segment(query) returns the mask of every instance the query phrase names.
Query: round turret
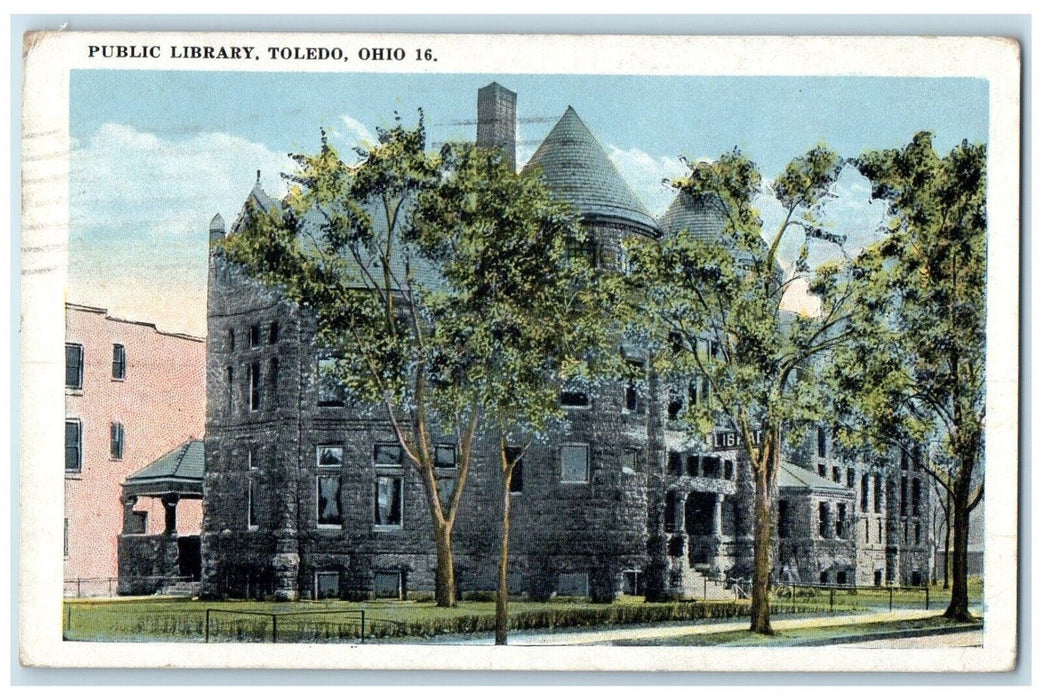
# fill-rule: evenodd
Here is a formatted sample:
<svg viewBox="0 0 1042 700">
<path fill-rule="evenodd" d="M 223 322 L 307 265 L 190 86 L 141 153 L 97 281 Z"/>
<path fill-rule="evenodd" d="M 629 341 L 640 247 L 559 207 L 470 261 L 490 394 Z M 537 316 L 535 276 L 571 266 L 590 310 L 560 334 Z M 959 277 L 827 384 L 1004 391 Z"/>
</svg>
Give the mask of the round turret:
<svg viewBox="0 0 1042 700">
<path fill-rule="evenodd" d="M 224 237 L 226 229 L 224 220 L 218 212 L 210 221 L 209 231 L 210 241 L 218 240 Z"/>
</svg>

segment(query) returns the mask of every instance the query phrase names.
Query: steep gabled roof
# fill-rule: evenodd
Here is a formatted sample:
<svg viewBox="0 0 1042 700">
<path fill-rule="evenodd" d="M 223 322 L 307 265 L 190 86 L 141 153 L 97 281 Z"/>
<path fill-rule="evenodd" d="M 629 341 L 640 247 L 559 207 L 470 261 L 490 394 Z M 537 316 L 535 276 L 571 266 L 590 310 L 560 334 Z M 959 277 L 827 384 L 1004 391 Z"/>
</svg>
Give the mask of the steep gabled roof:
<svg viewBox="0 0 1042 700">
<path fill-rule="evenodd" d="M 231 229 L 231 233 L 236 233 L 241 231 L 248 222 L 248 218 L 251 210 L 255 210 L 267 212 L 273 212 L 279 207 L 279 203 L 274 200 L 265 192 L 260 183 L 261 175 L 260 171 L 258 170 L 255 184 L 245 201 Z"/>
<path fill-rule="evenodd" d="M 543 177 L 551 191 L 575 207 L 584 219 L 597 219 L 620 220 L 638 227 L 651 234 L 657 234 L 658 227 L 643 205 L 612 163 L 601 145 L 570 105 L 524 168 L 529 169 L 538 165 L 542 170 Z"/>
</svg>

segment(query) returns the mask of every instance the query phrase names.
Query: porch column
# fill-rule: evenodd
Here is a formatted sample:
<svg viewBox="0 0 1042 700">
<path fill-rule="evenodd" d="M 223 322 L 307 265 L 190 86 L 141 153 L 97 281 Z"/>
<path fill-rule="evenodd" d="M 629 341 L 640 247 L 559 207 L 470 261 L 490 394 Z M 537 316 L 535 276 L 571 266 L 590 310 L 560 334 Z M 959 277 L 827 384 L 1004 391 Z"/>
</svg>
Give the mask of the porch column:
<svg viewBox="0 0 1042 700">
<path fill-rule="evenodd" d="M 722 493 L 716 493 L 714 506 L 712 523 L 714 536 L 718 538 L 722 536 L 722 508 L 725 495 Z"/>
<path fill-rule="evenodd" d="M 125 496 L 122 498 L 123 512 L 123 517 L 122 534 L 140 534 L 132 532 L 135 527 L 133 513 L 134 508 L 137 502 L 137 496 Z"/>
<path fill-rule="evenodd" d="M 162 497 L 162 501 L 165 511 L 165 523 L 164 534 L 176 534 L 176 510 L 179 499 L 179 494 L 167 494 Z"/>
</svg>

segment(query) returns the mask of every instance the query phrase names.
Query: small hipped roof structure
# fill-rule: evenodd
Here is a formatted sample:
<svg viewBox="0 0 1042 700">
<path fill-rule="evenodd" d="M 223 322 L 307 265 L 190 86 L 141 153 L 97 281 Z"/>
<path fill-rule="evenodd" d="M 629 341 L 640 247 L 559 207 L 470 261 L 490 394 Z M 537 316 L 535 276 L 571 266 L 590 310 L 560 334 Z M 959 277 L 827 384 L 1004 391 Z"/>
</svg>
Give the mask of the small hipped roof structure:
<svg viewBox="0 0 1042 700">
<path fill-rule="evenodd" d="M 126 479 L 123 485 L 124 496 L 156 496 L 173 493 L 188 497 L 202 497 L 205 461 L 203 440 L 189 440 L 151 463 Z"/>
</svg>

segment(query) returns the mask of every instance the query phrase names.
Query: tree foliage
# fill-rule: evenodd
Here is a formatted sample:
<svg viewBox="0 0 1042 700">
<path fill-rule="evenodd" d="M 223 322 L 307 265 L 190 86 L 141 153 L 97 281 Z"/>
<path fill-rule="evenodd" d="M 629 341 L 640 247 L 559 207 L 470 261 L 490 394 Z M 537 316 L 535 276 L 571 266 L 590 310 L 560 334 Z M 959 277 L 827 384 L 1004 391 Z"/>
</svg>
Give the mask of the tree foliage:
<svg viewBox="0 0 1042 700">
<path fill-rule="evenodd" d="M 287 177 L 292 186 L 283 206 L 270 211 L 251 211 L 244 231 L 227 239 L 225 253 L 261 280 L 280 289 L 316 318 L 319 342 L 337 356 L 335 376 L 359 404 L 380 406 L 425 489 L 438 554 L 436 598 L 440 605 L 455 604 L 451 536 L 480 432 L 499 434 L 505 456 L 507 437 L 537 438 L 560 414 L 558 391 L 562 378 L 583 372 L 585 353 L 604 345 L 605 334 L 594 269 L 568 252 L 583 247 L 586 236 L 569 206 L 551 197 L 536 172 L 516 174 L 497 152 L 463 144 L 447 144 L 436 153 L 426 152 L 422 117 L 416 129 L 397 124 L 381 131 L 376 146 L 357 150 L 361 162 L 348 166 L 324 136 L 319 154 L 294 156 L 299 169 Z M 460 449 L 452 494 L 441 496 L 434 456 L 437 435 L 455 434 Z M 505 484 L 509 482 L 509 460 L 504 460 Z"/>
<path fill-rule="evenodd" d="M 792 161 L 767 188 L 785 211 L 777 229 L 766 232 L 753 200 L 765 187 L 754 164 L 736 149 L 713 163 L 699 163 L 675 186 L 722 224 L 719 236 L 708 241 L 687 230 L 657 242 L 637 242 L 628 249 L 634 267 L 635 313 L 653 348 L 653 369 L 667 382 L 691 379 L 710 390 L 697 393 L 710 399 L 691 402 L 683 416 L 696 435 L 703 436 L 721 422 L 739 433 L 751 463 L 756 483 L 754 514 L 753 631 L 770 633 L 768 598 L 772 545 L 772 510 L 781 458 L 783 432 L 823 417 L 812 360 L 850 338 L 845 326 L 851 294 L 840 264 L 825 265 L 811 273 L 807 264 L 808 239 L 814 238 L 840 243 L 842 239 L 830 233 L 822 222 L 823 207 L 844 164 L 839 157 L 822 146 Z M 822 304 L 818 316 L 797 316 L 783 311 L 783 299 L 789 288 L 802 281 Z M 804 240 L 790 274 L 784 274 L 778 254 L 784 238 L 798 234 Z"/>
<path fill-rule="evenodd" d="M 867 436 L 880 451 L 923 443 L 932 447 L 923 465 L 951 497 L 954 519 L 953 599 L 947 614 L 961 618 L 968 617 L 965 563 L 969 514 L 983 496 L 983 431 L 985 411 L 986 147 L 963 142 L 943 158 L 934 151 L 931 134 L 922 131 L 904 148 L 870 152 L 857 159 L 856 166 L 872 183 L 872 196 L 888 202 L 889 214 L 882 240 L 858 256 L 863 282 L 858 289 L 857 314 L 852 321 L 857 341 L 835 356 L 833 383 L 837 388 L 838 414 L 846 417 L 847 439 L 864 440 Z"/>
</svg>

